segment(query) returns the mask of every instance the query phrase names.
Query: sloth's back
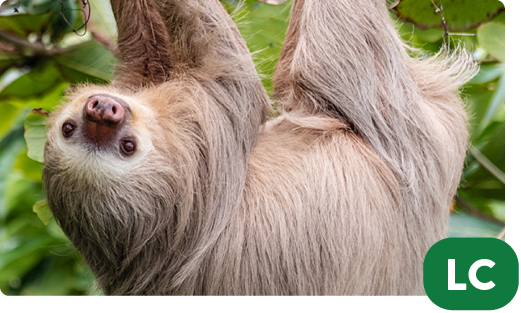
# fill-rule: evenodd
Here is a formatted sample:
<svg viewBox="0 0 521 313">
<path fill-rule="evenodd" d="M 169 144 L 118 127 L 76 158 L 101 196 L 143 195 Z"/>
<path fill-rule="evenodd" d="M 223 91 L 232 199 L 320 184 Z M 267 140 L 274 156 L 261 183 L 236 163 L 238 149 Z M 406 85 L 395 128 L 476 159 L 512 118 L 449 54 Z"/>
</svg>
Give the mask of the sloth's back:
<svg viewBox="0 0 521 313">
<path fill-rule="evenodd" d="M 421 287 L 414 283 L 408 285 L 407 275 L 413 275 L 407 265 L 408 252 L 403 241 L 405 229 L 399 187 L 392 172 L 358 136 L 336 120 L 318 117 L 299 117 L 290 113 L 268 123 L 260 133 L 257 143 L 250 156 L 245 192 L 240 206 L 209 259 L 207 273 L 214 285 L 205 287 L 208 293 L 262 294 L 408 294 L 421 292 Z"/>
</svg>

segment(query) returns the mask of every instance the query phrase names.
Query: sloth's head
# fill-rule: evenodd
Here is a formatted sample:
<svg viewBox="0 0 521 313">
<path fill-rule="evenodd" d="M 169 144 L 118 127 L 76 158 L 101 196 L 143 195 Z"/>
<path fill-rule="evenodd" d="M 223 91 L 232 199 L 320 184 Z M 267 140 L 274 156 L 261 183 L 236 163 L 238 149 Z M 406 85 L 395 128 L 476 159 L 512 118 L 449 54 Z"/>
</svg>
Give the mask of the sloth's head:
<svg viewBox="0 0 521 313">
<path fill-rule="evenodd" d="M 96 271 L 102 264 L 116 268 L 125 268 L 136 258 L 144 257 L 143 249 L 157 245 L 174 247 L 176 242 L 162 242 L 167 238 L 176 238 L 175 233 L 188 226 L 186 221 L 179 222 L 178 206 L 193 206 L 194 181 L 200 181 L 197 163 L 201 156 L 191 154 L 194 137 L 203 138 L 193 119 L 195 114 L 188 109 L 187 98 L 178 90 L 174 102 L 165 95 L 173 90 L 150 88 L 135 92 L 128 91 L 122 92 L 112 87 L 83 87 L 71 93 L 66 104 L 51 115 L 49 132 L 45 148 L 43 178 L 49 207 L 63 230 Z M 200 151 L 204 151 L 204 144 L 199 143 Z"/>
</svg>

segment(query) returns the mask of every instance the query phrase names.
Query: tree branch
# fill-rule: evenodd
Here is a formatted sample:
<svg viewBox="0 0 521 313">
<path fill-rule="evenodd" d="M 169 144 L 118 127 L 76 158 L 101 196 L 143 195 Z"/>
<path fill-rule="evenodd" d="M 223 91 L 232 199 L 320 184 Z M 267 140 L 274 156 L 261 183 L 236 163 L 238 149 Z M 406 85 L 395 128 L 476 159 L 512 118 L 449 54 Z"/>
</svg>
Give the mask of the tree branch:
<svg viewBox="0 0 521 313">
<path fill-rule="evenodd" d="M 40 55 L 51 56 L 57 54 L 67 53 L 76 49 L 80 46 L 84 44 L 84 43 L 66 48 L 60 48 L 56 47 L 48 48 L 43 44 L 39 42 L 32 43 L 24 39 L 14 35 L 0 29 L 0 41 L 8 43 L 16 47 L 16 48 L 27 49 L 35 53 Z"/>
<path fill-rule="evenodd" d="M 486 214 L 478 209 L 473 207 L 472 205 L 464 200 L 457 196 L 456 197 L 456 202 L 459 207 L 469 214 L 499 225 L 504 227 L 505 223 L 490 215 Z"/>
<path fill-rule="evenodd" d="M 439 7 L 435 4 L 433 0 L 431 0 L 431 2 L 436 9 L 436 12 L 439 12 L 442 18 L 442 21 L 444 29 L 443 41 L 445 45 L 446 36 L 447 37 L 449 33 L 448 28 L 444 15 L 444 13 L 442 5 L 441 0 L 439 0 Z"/>
</svg>

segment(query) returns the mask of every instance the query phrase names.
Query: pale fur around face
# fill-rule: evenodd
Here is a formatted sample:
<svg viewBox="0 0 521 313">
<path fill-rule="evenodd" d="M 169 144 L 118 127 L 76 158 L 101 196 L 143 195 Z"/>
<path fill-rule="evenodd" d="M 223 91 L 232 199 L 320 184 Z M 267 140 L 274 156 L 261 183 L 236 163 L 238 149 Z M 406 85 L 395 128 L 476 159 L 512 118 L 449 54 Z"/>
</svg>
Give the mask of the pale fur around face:
<svg viewBox="0 0 521 313">
<path fill-rule="evenodd" d="M 217 0 L 148 0 L 112 1 L 119 25 L 133 25 L 133 30 L 119 29 L 119 38 L 131 38 L 129 31 L 159 35 L 134 38 L 134 46 L 120 41 L 118 79 L 111 87 L 86 86 L 70 91 L 68 104 L 53 114 L 45 151 L 44 182 L 49 205 L 56 219 L 92 269 L 99 285 L 107 294 L 220 295 L 406 295 L 422 293 L 422 261 L 429 247 L 445 236 L 450 204 L 457 188 L 467 142 L 466 115 L 457 89 L 475 73 L 475 66 L 464 52 L 444 53 L 422 61 L 409 57 L 388 15 L 384 0 L 295 0 L 290 26 L 275 76 L 275 98 L 282 115 L 265 123 L 271 107 L 248 51 L 235 26 Z M 125 135 L 136 137 L 138 152 L 129 158 L 118 153 L 116 142 L 113 150 L 98 152 L 83 141 L 81 131 L 66 139 L 61 134 L 61 124 L 70 118 L 81 124 L 81 111 L 86 98 L 93 94 L 107 94 L 127 101 L 133 112 L 125 126 Z M 131 8 L 148 8 L 146 14 L 135 15 Z M 153 53 L 142 47 L 163 47 Z M 140 28 L 151 16 L 155 20 Z M 139 54 L 140 63 L 131 58 Z"/>
</svg>

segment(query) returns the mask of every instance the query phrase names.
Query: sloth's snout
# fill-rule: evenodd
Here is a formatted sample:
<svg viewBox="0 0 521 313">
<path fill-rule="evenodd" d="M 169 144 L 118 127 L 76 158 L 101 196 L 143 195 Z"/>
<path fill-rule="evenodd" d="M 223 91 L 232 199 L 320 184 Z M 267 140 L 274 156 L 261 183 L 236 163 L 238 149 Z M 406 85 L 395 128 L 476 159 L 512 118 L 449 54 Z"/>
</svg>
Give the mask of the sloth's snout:
<svg viewBox="0 0 521 313">
<path fill-rule="evenodd" d="M 130 112 L 130 107 L 123 100 L 107 95 L 94 95 L 89 97 L 85 104 L 83 117 L 84 121 L 84 125 L 83 132 L 85 137 L 88 142 L 93 143 L 99 146 L 103 146 L 111 143 L 115 140 L 127 117 Z"/>
<path fill-rule="evenodd" d="M 121 122 L 122 122 L 125 116 L 125 110 L 121 104 L 115 99 L 111 97 L 107 96 L 100 95 L 96 95 L 89 98 L 86 103 L 84 109 L 84 116 L 87 121 L 92 122 L 99 124 L 105 124 L 110 127 L 115 126 Z"/>
</svg>

